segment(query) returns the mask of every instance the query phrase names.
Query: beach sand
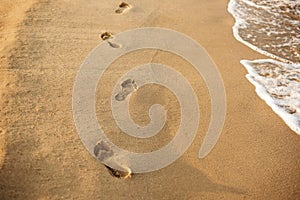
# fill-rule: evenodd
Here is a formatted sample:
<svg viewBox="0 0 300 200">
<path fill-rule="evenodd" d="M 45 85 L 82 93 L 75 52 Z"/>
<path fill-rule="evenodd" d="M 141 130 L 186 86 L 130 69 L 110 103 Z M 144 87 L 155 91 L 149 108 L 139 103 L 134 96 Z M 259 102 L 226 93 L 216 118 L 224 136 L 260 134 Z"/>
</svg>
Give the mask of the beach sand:
<svg viewBox="0 0 300 200">
<path fill-rule="evenodd" d="M 0 3 L 0 64 L 1 68 L 0 79 L 0 88 L 1 94 L 0 99 L 1 109 L 1 113 L 5 115 L 6 111 L 7 113 L 6 106 L 9 100 L 8 94 L 12 91 L 14 87 L 14 83 L 16 76 L 12 71 L 8 70 L 9 66 L 10 59 L 12 54 L 12 50 L 14 49 L 20 23 L 25 19 L 26 15 L 26 11 L 32 6 L 35 1 L 31 0 L 20 0 L 16 1 L 2 0 Z M 5 154 L 5 133 L 7 126 L 6 122 L 7 118 L 1 114 L 1 120 L 0 133 L 0 166 L 2 166 L 4 160 Z"/>
<path fill-rule="evenodd" d="M 240 63 L 240 59 L 256 59 L 265 57 L 236 41 L 232 33 L 233 19 L 227 11 L 227 1 L 189 0 L 172 2 L 164 0 L 159 1 L 133 0 L 129 2 L 133 7 L 124 14 L 115 13 L 120 1 L 92 1 L 74 0 L 52 1 L 44 0 L 34 4 L 33 1 L 15 1 L 23 3 L 17 7 L 9 1 L 0 1 L 1 21 L 1 50 L 1 60 L 0 165 L 0 199 L 188 199 L 300 199 L 300 137 L 288 128 L 280 118 L 256 95 L 254 86 L 244 78 L 247 72 Z M 113 121 L 109 103 L 110 93 L 118 77 L 132 67 L 150 61 L 169 65 L 182 73 L 190 82 L 200 100 L 200 127 L 193 143 L 182 157 L 168 167 L 150 173 L 134 175 L 131 179 L 121 180 L 111 176 L 105 167 L 88 153 L 77 134 L 72 114 L 72 95 L 75 78 L 81 64 L 90 51 L 100 43 L 99 34 L 105 30 L 116 34 L 126 30 L 140 27 L 165 27 L 181 32 L 193 38 L 205 48 L 216 64 L 222 76 L 226 90 L 227 100 L 227 113 L 224 128 L 219 141 L 213 150 L 205 159 L 199 160 L 198 153 L 210 121 L 210 98 L 203 79 L 197 75 L 189 63 L 167 52 L 148 50 L 138 51 L 122 57 L 112 64 L 101 80 L 97 92 L 98 98 L 96 104 L 98 120 L 113 142 L 129 150 L 146 152 L 160 148 L 171 140 L 180 122 L 180 109 L 174 95 L 165 88 L 157 86 L 143 88 L 140 92 L 132 96 L 133 111 L 132 116 L 136 123 L 144 125 L 149 121 L 145 108 L 154 103 L 161 103 L 169 109 L 167 125 L 160 134 L 146 142 L 126 136 L 120 132 Z M 7 12 L 9 17 L 2 17 Z"/>
</svg>

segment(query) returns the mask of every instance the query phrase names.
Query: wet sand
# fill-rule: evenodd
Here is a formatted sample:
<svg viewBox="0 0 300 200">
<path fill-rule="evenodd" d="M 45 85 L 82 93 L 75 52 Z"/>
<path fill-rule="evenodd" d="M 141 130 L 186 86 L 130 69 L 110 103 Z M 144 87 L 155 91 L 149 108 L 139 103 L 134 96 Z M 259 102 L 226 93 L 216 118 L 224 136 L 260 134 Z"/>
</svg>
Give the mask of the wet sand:
<svg viewBox="0 0 300 200">
<path fill-rule="evenodd" d="M 300 137 L 290 130 L 279 117 L 256 95 L 254 88 L 245 77 L 247 72 L 239 62 L 242 59 L 255 59 L 264 57 L 235 40 L 232 34 L 233 19 L 227 11 L 227 1 L 175 1 L 171 5 L 169 1 L 130 1 L 131 9 L 123 13 L 115 13 L 120 1 L 85 1 L 81 0 L 49 1 L 45 0 L 32 5 L 24 1 L 26 15 L 18 14 L 12 15 L 14 20 L 13 30 L 17 30 L 16 34 L 10 34 L 12 43 L 2 39 L 9 29 L 1 16 L 1 47 L 3 43 L 7 47 L 1 50 L 1 79 L 0 164 L 0 199 L 186 199 L 296 199 L 300 197 Z M 170 28 L 188 35 L 200 43 L 208 52 L 217 65 L 222 76 L 226 90 L 227 100 L 227 115 L 221 138 L 212 152 L 203 161 L 197 158 L 200 147 L 208 127 L 210 114 L 208 91 L 201 77 L 196 74 L 189 63 L 169 53 L 159 51 L 147 50 L 132 53 L 117 60 L 112 65 L 100 81 L 97 95 L 105 98 L 98 98 L 96 104 L 98 120 L 112 141 L 128 150 L 141 151 L 150 151 L 161 147 L 170 141 L 180 122 L 180 108 L 173 94 L 164 88 L 155 86 L 143 89 L 132 97 L 133 110 L 132 116 L 136 123 L 143 125 L 150 121 L 145 108 L 154 103 L 160 103 L 169 109 L 167 125 L 160 134 L 146 142 L 121 134 L 112 119 L 109 98 L 115 80 L 132 67 L 150 61 L 169 65 L 182 73 L 190 82 L 200 100 L 200 126 L 195 140 L 186 153 L 172 165 L 155 172 L 134 175 L 131 179 L 122 180 L 112 177 L 105 167 L 91 156 L 82 144 L 75 128 L 72 113 L 72 93 L 77 71 L 84 59 L 93 48 L 100 43 L 99 34 L 104 31 L 118 33 L 132 28 L 153 26 Z M 13 8 L 6 2 L 1 1 L 1 13 L 12 13 Z"/>
</svg>

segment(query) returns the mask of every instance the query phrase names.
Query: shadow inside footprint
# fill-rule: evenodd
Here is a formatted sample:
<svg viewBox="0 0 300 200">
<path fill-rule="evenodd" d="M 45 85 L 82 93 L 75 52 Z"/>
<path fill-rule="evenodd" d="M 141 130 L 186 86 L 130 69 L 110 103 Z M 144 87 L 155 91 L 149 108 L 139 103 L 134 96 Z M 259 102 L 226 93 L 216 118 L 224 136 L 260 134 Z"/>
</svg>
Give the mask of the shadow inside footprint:
<svg viewBox="0 0 300 200">
<path fill-rule="evenodd" d="M 124 12 L 129 10 L 131 8 L 130 4 L 126 3 L 127 2 L 122 2 L 119 6 L 115 11 L 115 13 L 120 14 L 124 13 Z"/>
<path fill-rule="evenodd" d="M 116 100 L 119 101 L 124 101 L 128 95 L 135 91 L 137 88 L 137 86 L 134 80 L 130 79 L 126 79 L 128 80 L 123 81 L 121 84 L 122 91 L 118 93 L 115 97 Z"/>
</svg>

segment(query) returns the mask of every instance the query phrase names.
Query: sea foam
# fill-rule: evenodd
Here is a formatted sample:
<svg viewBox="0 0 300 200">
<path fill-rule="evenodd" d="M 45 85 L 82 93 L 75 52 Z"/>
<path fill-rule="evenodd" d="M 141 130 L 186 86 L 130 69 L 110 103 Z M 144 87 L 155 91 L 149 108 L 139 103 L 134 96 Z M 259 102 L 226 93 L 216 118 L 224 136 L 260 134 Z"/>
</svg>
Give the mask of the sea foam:
<svg viewBox="0 0 300 200">
<path fill-rule="evenodd" d="M 241 63 L 245 66 L 249 73 L 246 77 L 251 83 L 255 85 L 257 94 L 274 110 L 274 112 L 278 114 L 293 131 L 300 135 L 300 66 L 288 64 L 270 59 L 262 59 L 260 60 L 250 61 L 246 60 L 242 60 Z"/>
<path fill-rule="evenodd" d="M 228 11 L 234 16 L 236 22 L 233 28 L 233 32 L 236 39 L 253 49 L 263 54 L 282 61 L 292 63 L 300 63 L 300 1 L 286 0 L 230 0 L 228 7 Z"/>
<path fill-rule="evenodd" d="M 300 0 L 230 0 L 228 7 L 228 11 L 232 14 L 236 21 L 233 27 L 233 33 L 236 39 L 253 49 L 263 54 L 281 61 L 270 59 L 263 59 L 251 61 L 245 60 L 240 61 L 248 71 L 247 79 L 255 85 L 257 94 L 278 114 L 293 131 L 300 135 Z"/>
</svg>

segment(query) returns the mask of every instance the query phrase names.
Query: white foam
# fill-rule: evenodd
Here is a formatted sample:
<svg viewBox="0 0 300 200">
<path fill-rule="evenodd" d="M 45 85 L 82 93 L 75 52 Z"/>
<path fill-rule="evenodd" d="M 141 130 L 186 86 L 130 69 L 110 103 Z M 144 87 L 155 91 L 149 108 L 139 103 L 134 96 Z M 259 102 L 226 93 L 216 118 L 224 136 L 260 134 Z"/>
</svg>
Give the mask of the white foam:
<svg viewBox="0 0 300 200">
<path fill-rule="evenodd" d="M 267 56 L 286 62 L 300 63 L 300 57 L 299 53 L 300 45 L 300 21 L 289 16 L 292 14 L 282 14 L 289 12 L 288 10 L 284 11 L 280 9 L 285 5 L 285 9 L 289 9 L 288 5 L 296 7 L 294 13 L 296 17 L 300 17 L 300 5 L 300 1 L 290 1 L 288 0 L 283 2 L 278 0 L 270 1 L 263 0 L 254 2 L 250 0 L 230 0 L 228 7 L 228 11 L 232 14 L 236 21 L 233 27 L 233 33 L 236 39 L 256 51 Z"/>
<path fill-rule="evenodd" d="M 300 65 L 294 65 L 288 64 L 270 59 L 263 59 L 254 61 L 242 60 L 241 62 L 246 68 L 249 74 L 245 77 L 256 87 L 256 91 L 259 97 L 265 101 L 273 110 L 274 112 L 278 114 L 293 131 L 300 135 Z"/>
<path fill-rule="evenodd" d="M 300 135 L 300 43 L 300 1 L 290 0 L 261 0 L 257 1 L 249 0 L 230 0 L 228 7 L 228 11 L 232 14 L 236 21 L 233 27 L 233 33 L 236 39 L 254 50 L 283 62 L 276 61 L 271 59 L 264 59 L 251 61 L 245 60 L 240 61 L 248 71 L 247 79 L 255 85 L 258 96 L 264 100 L 285 122 L 293 131 Z"/>
</svg>

